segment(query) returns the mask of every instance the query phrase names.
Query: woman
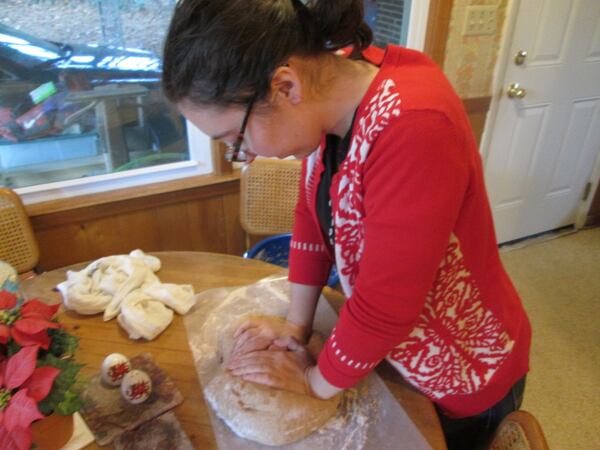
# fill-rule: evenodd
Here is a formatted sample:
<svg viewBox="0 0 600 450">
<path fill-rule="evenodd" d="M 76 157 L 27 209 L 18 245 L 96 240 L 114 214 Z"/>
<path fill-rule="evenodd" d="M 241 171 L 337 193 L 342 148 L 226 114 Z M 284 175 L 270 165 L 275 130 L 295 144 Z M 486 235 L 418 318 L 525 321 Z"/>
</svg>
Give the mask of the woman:
<svg viewBox="0 0 600 450">
<path fill-rule="evenodd" d="M 166 95 L 192 123 L 207 134 L 230 145 L 230 156 L 250 162 L 255 156 L 303 158 L 303 170 L 290 255 L 291 306 L 284 326 L 265 321 L 246 323 L 238 329 L 229 369 L 246 380 L 326 398 L 359 382 L 385 357 L 409 382 L 436 403 L 450 448 L 479 448 L 504 416 L 520 406 L 528 364 L 530 327 L 522 305 L 499 260 L 492 220 L 484 185 L 480 157 L 462 104 L 439 69 L 423 54 L 391 45 L 384 51 L 369 46 L 373 35 L 362 19 L 362 0 L 322 0 L 306 5 L 299 0 L 181 0 L 177 6 L 165 46 L 163 84 Z M 337 265 L 342 287 L 347 298 L 336 326 L 315 364 L 302 346 L 310 332 L 317 300 L 333 262 Z"/>
</svg>

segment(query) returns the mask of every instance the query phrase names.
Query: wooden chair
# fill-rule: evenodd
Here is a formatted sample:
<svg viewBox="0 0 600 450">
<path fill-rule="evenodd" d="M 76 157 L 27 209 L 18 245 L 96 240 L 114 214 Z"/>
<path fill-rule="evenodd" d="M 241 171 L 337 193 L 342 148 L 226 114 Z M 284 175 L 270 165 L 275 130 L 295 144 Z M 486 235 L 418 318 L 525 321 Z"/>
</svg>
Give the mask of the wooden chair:
<svg viewBox="0 0 600 450">
<path fill-rule="evenodd" d="M 260 158 L 242 168 L 241 181 L 241 202 L 240 219 L 242 227 L 248 235 L 267 236 L 291 232 L 293 227 L 295 206 L 298 198 L 298 192 L 301 170 L 301 160 L 276 160 Z M 247 243 L 249 248 L 250 240 L 247 235 Z"/>
<path fill-rule="evenodd" d="M 20 274 L 31 271 L 37 266 L 39 259 L 39 248 L 27 214 L 19 196 L 13 190 L 6 188 L 0 188 L 0 259 L 10 264 Z"/>
<path fill-rule="evenodd" d="M 520 410 L 513 412 L 506 416 L 497 429 L 488 450 L 548 450 L 548 446 L 544 435 L 540 425 L 532 414 L 526 411 Z"/>
<path fill-rule="evenodd" d="M 247 258 L 255 258 L 284 267 L 288 267 L 289 247 L 294 221 L 294 213 L 298 195 L 301 172 L 301 160 L 279 160 L 260 158 L 242 168 L 241 183 L 241 204 L 240 219 L 242 227 L 246 232 L 247 244 L 248 251 L 243 256 Z M 328 280 L 329 287 L 335 287 L 340 280 L 334 265 Z M 252 236 L 272 236 L 257 243 L 252 243 Z"/>
</svg>

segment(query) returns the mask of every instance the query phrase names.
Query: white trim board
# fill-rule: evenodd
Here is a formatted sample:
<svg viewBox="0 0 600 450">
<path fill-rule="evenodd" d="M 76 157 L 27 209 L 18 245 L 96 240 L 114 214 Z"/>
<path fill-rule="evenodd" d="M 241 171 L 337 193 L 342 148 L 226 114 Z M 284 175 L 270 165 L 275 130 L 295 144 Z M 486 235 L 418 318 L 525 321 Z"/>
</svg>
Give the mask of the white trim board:
<svg viewBox="0 0 600 450">
<path fill-rule="evenodd" d="M 423 51 L 425 47 L 425 43 L 429 13 L 430 4 L 430 0 L 413 0 L 411 3 L 407 43 L 407 47 L 421 51 Z"/>
</svg>

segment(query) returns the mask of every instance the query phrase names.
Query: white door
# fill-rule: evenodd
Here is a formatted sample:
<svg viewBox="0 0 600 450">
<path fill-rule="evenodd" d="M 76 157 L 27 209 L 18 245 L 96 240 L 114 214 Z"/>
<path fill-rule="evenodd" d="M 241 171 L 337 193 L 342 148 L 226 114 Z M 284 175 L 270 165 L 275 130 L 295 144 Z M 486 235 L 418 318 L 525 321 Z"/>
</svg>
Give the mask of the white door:
<svg viewBox="0 0 600 450">
<path fill-rule="evenodd" d="M 577 211 L 600 148 L 600 0 L 520 0 L 514 31 L 509 48 L 510 56 L 505 70 L 502 97 L 499 101 L 495 120 L 488 125 L 493 126 L 485 167 L 485 174 L 499 242 L 505 242 L 575 223 Z M 513 99 L 508 96 L 508 86 L 516 82 L 525 91 L 513 90 Z M 527 52 L 520 65 L 514 57 L 521 51 Z"/>
</svg>

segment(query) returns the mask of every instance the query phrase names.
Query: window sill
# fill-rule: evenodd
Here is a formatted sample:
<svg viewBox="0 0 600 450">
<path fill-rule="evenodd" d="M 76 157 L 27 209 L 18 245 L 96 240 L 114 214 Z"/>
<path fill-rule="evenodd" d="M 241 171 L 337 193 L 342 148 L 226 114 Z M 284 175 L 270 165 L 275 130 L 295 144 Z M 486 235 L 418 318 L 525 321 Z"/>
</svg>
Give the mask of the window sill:
<svg viewBox="0 0 600 450">
<path fill-rule="evenodd" d="M 207 187 L 226 183 L 239 180 L 240 176 L 239 170 L 235 170 L 231 173 L 219 175 L 210 174 L 194 176 L 163 182 L 124 188 L 112 191 L 101 192 L 29 204 L 25 206 L 29 217 L 41 216 L 74 209 L 98 206 L 104 204 L 130 200 L 202 187 Z"/>
</svg>

